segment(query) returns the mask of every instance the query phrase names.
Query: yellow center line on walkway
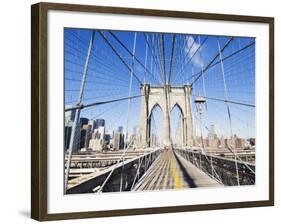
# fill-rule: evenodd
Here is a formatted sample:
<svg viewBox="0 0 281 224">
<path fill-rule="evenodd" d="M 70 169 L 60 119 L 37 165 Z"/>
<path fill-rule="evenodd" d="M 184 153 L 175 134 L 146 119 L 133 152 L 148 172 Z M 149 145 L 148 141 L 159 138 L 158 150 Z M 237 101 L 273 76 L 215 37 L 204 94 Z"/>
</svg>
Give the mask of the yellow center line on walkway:
<svg viewBox="0 0 281 224">
<path fill-rule="evenodd" d="M 169 157 L 169 161 L 172 174 L 173 179 L 175 184 L 176 189 L 181 189 L 183 188 L 183 184 L 179 174 L 178 175 L 178 170 L 173 159 L 172 158 L 174 155 L 172 153 L 168 153 L 170 154 Z"/>
</svg>

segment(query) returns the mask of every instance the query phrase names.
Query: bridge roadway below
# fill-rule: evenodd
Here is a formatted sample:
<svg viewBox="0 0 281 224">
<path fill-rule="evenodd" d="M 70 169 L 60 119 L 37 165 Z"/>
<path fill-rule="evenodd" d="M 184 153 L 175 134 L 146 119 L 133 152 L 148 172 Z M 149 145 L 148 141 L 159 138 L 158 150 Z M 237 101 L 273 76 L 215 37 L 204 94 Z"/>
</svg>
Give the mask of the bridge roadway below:
<svg viewBox="0 0 281 224">
<path fill-rule="evenodd" d="M 156 190 L 167 189 L 181 189 L 185 188 L 208 187 L 212 187 L 223 186 L 212 178 L 206 173 L 199 169 L 176 152 L 171 149 L 165 149 L 158 157 L 155 161 L 134 187 L 134 191 Z"/>
</svg>

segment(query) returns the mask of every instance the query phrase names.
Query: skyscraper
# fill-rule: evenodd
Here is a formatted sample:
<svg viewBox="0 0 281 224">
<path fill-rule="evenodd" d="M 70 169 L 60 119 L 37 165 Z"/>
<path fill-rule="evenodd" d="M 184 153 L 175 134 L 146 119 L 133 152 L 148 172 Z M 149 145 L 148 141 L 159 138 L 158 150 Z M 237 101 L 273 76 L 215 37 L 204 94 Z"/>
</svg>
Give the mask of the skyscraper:
<svg viewBox="0 0 281 224">
<path fill-rule="evenodd" d="M 83 125 L 81 129 L 80 140 L 80 149 L 85 148 L 83 149 L 87 150 L 89 146 L 89 142 L 91 137 L 91 125 L 87 124 L 85 125 Z"/>
<path fill-rule="evenodd" d="M 73 124 L 75 116 L 75 110 L 72 110 L 65 112 L 65 117 L 64 124 L 65 122 L 64 135 L 64 144 L 65 150 L 69 149 L 71 135 L 72 129 Z M 66 108 L 70 108 L 72 106 L 70 105 L 66 105 Z"/>
<path fill-rule="evenodd" d="M 93 134 L 92 132 L 92 137 L 89 143 L 89 146 L 92 150 L 97 151 L 102 150 L 104 142 L 105 135 L 105 131 L 104 127 L 99 127 L 98 129 L 94 129 Z"/>
<path fill-rule="evenodd" d="M 96 125 L 96 120 L 94 119 L 90 119 L 88 123 L 90 126 L 91 124 L 92 130 L 90 131 L 93 131 L 95 129 Z"/>
<path fill-rule="evenodd" d="M 208 138 L 211 139 L 216 139 L 217 137 L 217 135 L 215 129 L 215 125 L 213 124 L 211 124 L 209 128 Z"/>
<path fill-rule="evenodd" d="M 76 110 L 71 110 L 66 112 L 65 113 L 65 125 L 68 126 L 69 126 L 69 123 L 74 121 L 75 115 Z M 65 106 L 66 110 L 67 108 L 71 108 L 73 106 L 69 105 L 67 105 Z"/>
<path fill-rule="evenodd" d="M 64 142 L 65 152 L 68 148 L 69 149 L 70 140 L 72 128 L 73 127 L 69 126 L 66 125 L 64 129 Z"/>
<path fill-rule="evenodd" d="M 105 127 L 105 120 L 103 119 L 96 119 L 96 128 L 94 129 L 101 127 Z"/>
<path fill-rule="evenodd" d="M 92 119 L 94 120 L 90 120 L 89 123 L 92 127 L 92 131 L 99 128 L 100 127 L 105 127 L 105 120 L 103 119 Z"/>
<path fill-rule="evenodd" d="M 114 138 L 113 145 L 114 150 L 124 149 L 124 134 L 123 134 L 119 132 L 118 132 L 114 134 Z"/>
<path fill-rule="evenodd" d="M 118 133 L 123 133 L 123 126 L 119 126 L 117 130 Z"/>
<path fill-rule="evenodd" d="M 84 125 L 87 125 L 89 121 L 89 120 L 90 119 L 86 118 L 81 117 L 80 119 L 81 127 Z"/>
</svg>

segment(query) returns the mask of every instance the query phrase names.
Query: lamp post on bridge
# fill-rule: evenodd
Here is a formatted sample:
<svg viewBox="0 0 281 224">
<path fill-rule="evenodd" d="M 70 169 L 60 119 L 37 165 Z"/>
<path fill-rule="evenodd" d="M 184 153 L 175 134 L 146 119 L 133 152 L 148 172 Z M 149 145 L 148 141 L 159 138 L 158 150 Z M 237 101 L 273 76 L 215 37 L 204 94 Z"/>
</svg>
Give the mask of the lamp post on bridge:
<svg viewBox="0 0 281 224">
<path fill-rule="evenodd" d="M 202 128 L 203 124 L 202 119 L 203 121 L 203 116 L 204 108 L 206 103 L 206 99 L 204 97 L 200 96 L 198 96 L 197 98 L 196 96 L 195 102 L 194 100 L 196 107 L 198 114 L 199 112 L 200 126 L 200 132 L 201 138 L 202 150 L 201 148 L 199 156 L 200 160 L 200 169 L 201 167 L 201 151 L 205 149 L 204 144 L 203 133 Z M 212 177 L 214 177 L 214 171 L 212 157 L 212 151 L 210 154 L 211 172 Z M 206 158 L 209 158 L 206 156 L 205 154 Z"/>
<path fill-rule="evenodd" d="M 202 115 L 204 110 L 203 109 L 206 102 L 206 99 L 204 98 L 205 97 L 199 96 L 194 100 L 194 102 L 196 106 L 197 112 L 199 113 L 200 125 L 199 124 L 200 128 L 200 135 L 202 148 L 204 149 L 203 130 L 202 132 Z M 202 165 L 201 158 L 202 149 L 200 149 L 199 154 L 199 161 L 200 159 L 199 164 L 201 170 L 202 166 L 201 168 Z"/>
</svg>

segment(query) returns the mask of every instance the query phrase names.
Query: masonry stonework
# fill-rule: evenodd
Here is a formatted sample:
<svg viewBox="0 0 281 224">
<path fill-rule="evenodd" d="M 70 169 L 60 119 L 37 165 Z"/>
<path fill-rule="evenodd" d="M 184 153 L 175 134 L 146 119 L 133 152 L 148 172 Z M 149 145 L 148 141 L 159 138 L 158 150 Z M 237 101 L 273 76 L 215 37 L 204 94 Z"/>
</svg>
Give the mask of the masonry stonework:
<svg viewBox="0 0 281 224">
<path fill-rule="evenodd" d="M 151 123 L 151 117 L 153 109 L 157 106 L 159 106 L 163 113 L 163 142 L 164 146 L 170 146 L 171 144 L 170 114 L 174 107 L 178 107 L 181 112 L 182 117 L 183 137 L 182 141 L 184 145 L 189 146 L 193 144 L 194 135 L 193 124 L 192 112 L 191 107 L 191 89 L 190 85 L 179 86 L 179 87 L 167 85 L 165 86 L 151 86 L 148 84 L 144 84 L 141 88 L 141 92 L 142 96 L 141 101 L 140 128 L 140 147 L 150 147 Z"/>
</svg>

